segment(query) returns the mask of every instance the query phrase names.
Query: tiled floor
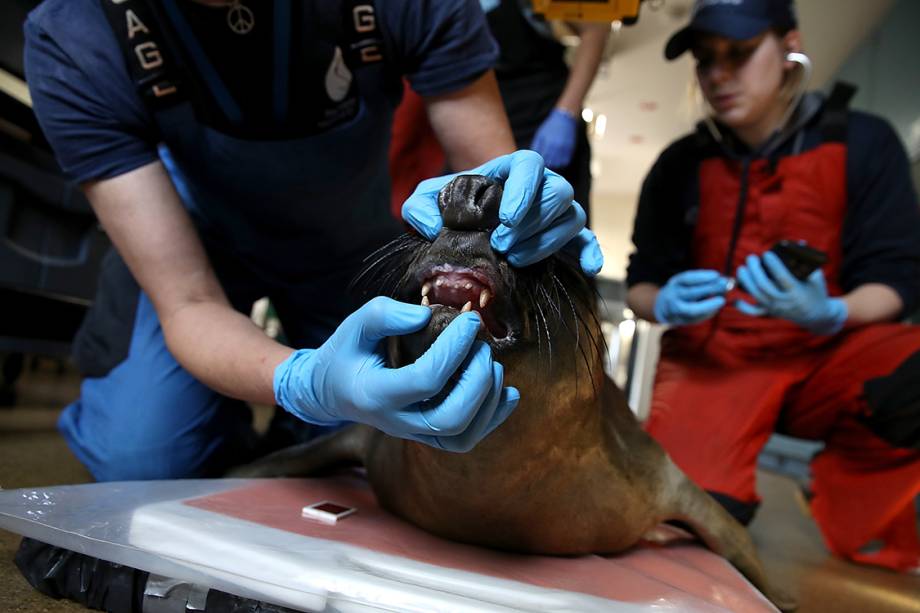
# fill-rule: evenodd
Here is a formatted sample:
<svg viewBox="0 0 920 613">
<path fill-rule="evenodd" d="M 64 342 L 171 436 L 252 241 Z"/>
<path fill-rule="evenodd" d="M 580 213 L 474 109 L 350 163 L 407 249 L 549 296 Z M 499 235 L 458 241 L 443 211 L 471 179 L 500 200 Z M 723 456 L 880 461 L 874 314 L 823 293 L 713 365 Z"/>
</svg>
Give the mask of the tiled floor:
<svg viewBox="0 0 920 613">
<path fill-rule="evenodd" d="M 801 613 L 871 613 L 920 612 L 920 577 L 909 577 L 844 563 L 827 555 L 814 524 L 802 514 L 794 500 L 794 486 L 788 479 L 762 472 L 759 482 L 765 502 L 751 529 L 771 576 L 799 596 Z M 72 374 L 60 374 L 46 365 L 42 370 L 26 372 L 18 387 L 19 401 L 13 409 L 0 409 L 0 487 L 13 488 L 87 482 L 90 477 L 72 455 L 55 429 L 55 421 L 60 408 L 77 395 L 78 383 Z M 68 613 L 85 610 L 75 604 L 49 599 L 31 590 L 11 561 L 20 540 L 18 536 L 0 530 L 0 612 L 7 613 Z"/>
</svg>

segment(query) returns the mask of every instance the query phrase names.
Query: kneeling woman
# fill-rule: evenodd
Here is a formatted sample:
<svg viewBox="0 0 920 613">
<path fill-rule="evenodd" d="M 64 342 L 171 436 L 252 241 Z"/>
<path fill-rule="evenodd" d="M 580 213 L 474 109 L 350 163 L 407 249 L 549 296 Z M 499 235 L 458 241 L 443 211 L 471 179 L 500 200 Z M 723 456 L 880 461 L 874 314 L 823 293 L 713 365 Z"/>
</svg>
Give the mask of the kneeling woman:
<svg viewBox="0 0 920 613">
<path fill-rule="evenodd" d="M 913 500 L 920 492 L 920 389 L 920 328 L 896 323 L 917 308 L 920 297 L 920 209 L 911 182 L 907 157 L 893 129 L 878 117 L 846 110 L 850 91 L 839 87 L 829 96 L 802 94 L 810 65 L 803 53 L 791 1 L 743 0 L 731 3 L 699 3 L 690 24 L 671 38 L 664 53 L 671 60 L 689 49 L 696 60 L 696 76 L 709 113 L 696 132 L 677 141 L 661 154 L 642 187 L 628 277 L 630 307 L 643 318 L 674 326 L 665 334 L 647 428 L 689 476 L 710 492 L 742 521 L 750 521 L 759 500 L 755 488 L 756 456 L 774 430 L 827 443 L 812 463 L 811 510 L 831 551 L 847 559 L 907 571 L 920 568 L 920 548 Z M 781 239 L 806 244 L 827 254 L 826 264 L 799 280 L 770 248 Z"/>
</svg>

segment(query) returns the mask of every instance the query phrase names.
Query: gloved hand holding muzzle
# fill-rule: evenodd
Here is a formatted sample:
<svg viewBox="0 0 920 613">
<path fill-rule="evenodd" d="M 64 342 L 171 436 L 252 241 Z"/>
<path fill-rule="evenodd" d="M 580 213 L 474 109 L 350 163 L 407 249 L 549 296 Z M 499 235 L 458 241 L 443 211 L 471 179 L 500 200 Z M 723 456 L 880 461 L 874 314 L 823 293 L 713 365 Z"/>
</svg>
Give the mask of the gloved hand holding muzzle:
<svg viewBox="0 0 920 613">
<path fill-rule="evenodd" d="M 496 158 L 474 169 L 421 182 L 402 208 L 402 217 L 428 240 L 434 240 L 444 225 L 437 204 L 438 192 L 458 174 L 478 174 L 504 182 L 499 214 L 500 225 L 492 232 L 491 245 L 497 251 L 504 254 L 513 266 L 522 267 L 542 260 L 563 248 L 579 260 L 582 269 L 589 276 L 595 276 L 603 267 L 603 256 L 594 233 L 585 227 L 587 214 L 578 203 L 573 200 L 573 188 L 563 177 L 545 168 L 543 159 L 533 151 L 522 150 Z"/>
<path fill-rule="evenodd" d="M 373 299 L 345 319 L 329 339 L 320 348 L 298 350 L 276 368 L 273 381 L 276 403 L 305 421 L 321 425 L 336 425 L 344 421 L 365 423 L 393 436 L 417 441 L 449 451 L 468 451 L 503 422 L 515 408 L 520 396 L 518 389 L 503 386 L 503 366 L 493 361 L 490 346 L 476 339 L 481 321 L 477 312 L 463 313 L 448 325 L 431 346 L 417 361 L 401 368 L 387 368 L 383 338 L 416 332 L 427 324 L 431 316 L 430 308 L 379 297 Z M 438 395 L 456 372 L 457 380 L 452 390 L 444 397 Z"/>
</svg>

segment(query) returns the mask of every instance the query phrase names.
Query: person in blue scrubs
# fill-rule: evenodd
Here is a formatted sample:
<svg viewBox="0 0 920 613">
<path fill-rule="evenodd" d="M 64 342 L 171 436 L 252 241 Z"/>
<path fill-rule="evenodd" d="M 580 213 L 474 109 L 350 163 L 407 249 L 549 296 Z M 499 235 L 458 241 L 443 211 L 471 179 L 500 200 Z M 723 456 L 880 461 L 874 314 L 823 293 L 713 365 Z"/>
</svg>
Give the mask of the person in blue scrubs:
<svg viewBox="0 0 920 613">
<path fill-rule="evenodd" d="M 590 222 L 591 150 L 586 124 L 582 119 L 584 101 L 597 74 L 611 28 L 609 23 L 574 22 L 564 24 L 580 39 L 570 61 L 566 62 L 566 49 L 556 38 L 549 23 L 534 11 L 531 0 L 479 0 L 500 50 L 495 70 L 499 88 L 517 146 L 531 149 L 541 154 L 547 166 L 560 174 L 573 185 L 576 200 L 588 213 Z"/>
<path fill-rule="evenodd" d="M 79 399 L 65 409 L 58 426 L 74 452 L 98 480 L 177 478 L 216 475 L 251 452 L 253 436 L 247 402 L 276 403 L 305 422 L 323 425 L 362 421 L 393 435 L 458 452 L 467 451 L 508 417 L 523 390 L 503 386 L 503 370 L 476 336 L 480 318 L 475 312 L 459 316 L 424 356 L 403 370 L 384 367 L 380 339 L 421 329 L 430 317 L 429 308 L 378 297 L 363 305 L 350 304 L 345 288 L 367 254 L 401 230 L 388 212 L 387 146 L 403 75 L 426 101 L 429 117 L 453 168 L 469 168 L 505 181 L 500 224 L 491 242 L 513 265 L 525 266 L 563 248 L 573 251 L 589 275 L 601 269 L 602 255 L 567 182 L 544 166 L 538 154 L 515 149 L 491 68 L 498 54 L 476 0 L 275 1 L 143 0 L 45 0 L 26 21 L 26 72 L 36 114 L 65 172 L 80 183 L 116 249 L 106 261 L 96 301 L 75 343 L 76 359 L 86 375 Z M 403 219 L 431 239 L 442 226 L 435 196 L 449 176 L 424 181 L 403 207 Z M 265 295 L 273 301 L 291 348 L 268 338 L 247 316 L 253 301 Z M 175 71 L 154 85 L 133 76 L 134 67 L 159 70 L 165 64 Z M 457 368 L 460 382 L 446 398 L 431 401 Z"/>
</svg>

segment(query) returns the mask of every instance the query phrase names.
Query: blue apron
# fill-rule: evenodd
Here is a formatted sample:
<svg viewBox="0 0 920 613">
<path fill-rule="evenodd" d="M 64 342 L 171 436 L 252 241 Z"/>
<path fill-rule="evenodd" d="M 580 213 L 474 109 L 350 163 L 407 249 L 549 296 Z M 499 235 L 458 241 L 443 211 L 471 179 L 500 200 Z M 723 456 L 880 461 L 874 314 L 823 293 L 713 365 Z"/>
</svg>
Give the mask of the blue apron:
<svg viewBox="0 0 920 613">
<path fill-rule="evenodd" d="M 387 153 L 392 113 L 399 98 L 388 94 L 383 64 L 355 69 L 350 91 L 356 105 L 345 120 L 328 129 L 290 140 L 252 140 L 226 134 L 199 121 L 191 102 L 185 102 L 154 114 L 165 144 L 164 161 L 194 221 L 220 281 L 235 308 L 247 314 L 254 300 L 267 295 L 276 308 L 289 343 L 297 347 L 315 347 L 322 343 L 348 313 L 359 305 L 344 290 L 367 254 L 402 231 L 400 224 L 390 215 Z M 139 296 L 125 357 L 104 374 L 83 380 L 81 398 L 66 408 L 58 425 L 73 451 L 98 481 L 209 476 L 240 460 L 253 439 L 249 409 L 243 403 L 222 397 L 187 373 L 169 353 L 151 301 L 135 286 Z M 238 109 L 171 0 L 162 2 L 196 69 L 230 122 L 239 117 Z M 282 14 L 290 0 L 276 0 L 276 15 Z"/>
</svg>

